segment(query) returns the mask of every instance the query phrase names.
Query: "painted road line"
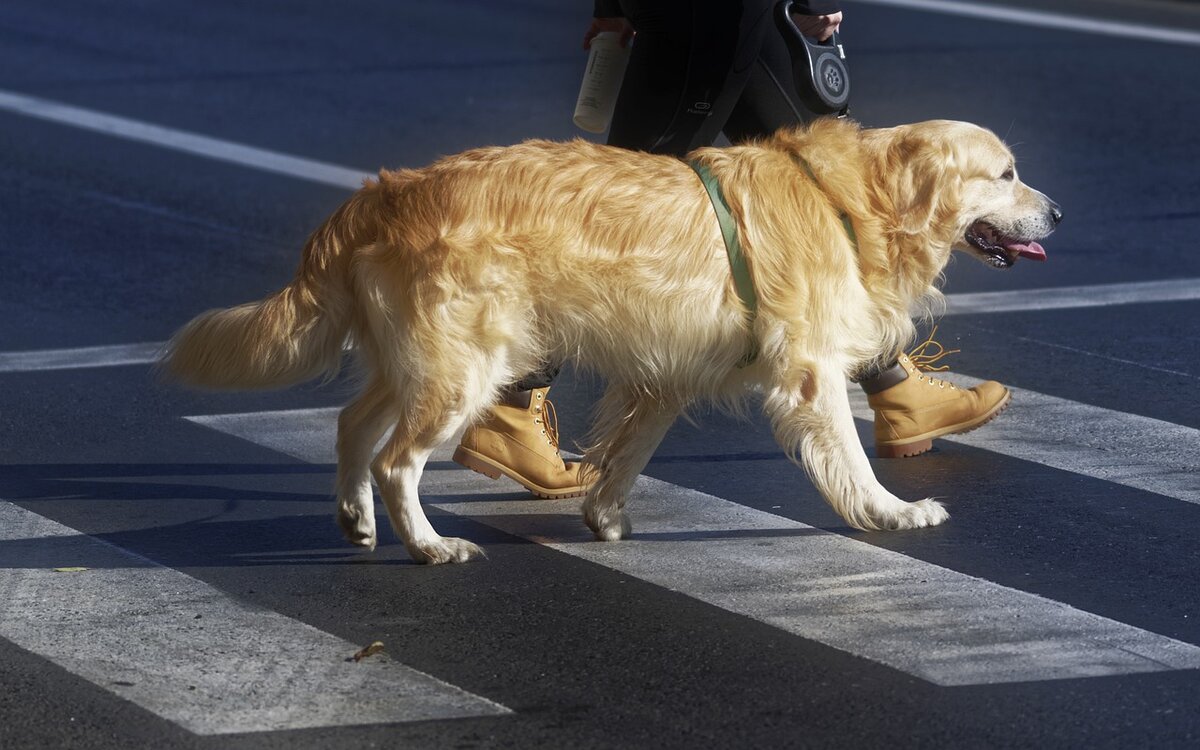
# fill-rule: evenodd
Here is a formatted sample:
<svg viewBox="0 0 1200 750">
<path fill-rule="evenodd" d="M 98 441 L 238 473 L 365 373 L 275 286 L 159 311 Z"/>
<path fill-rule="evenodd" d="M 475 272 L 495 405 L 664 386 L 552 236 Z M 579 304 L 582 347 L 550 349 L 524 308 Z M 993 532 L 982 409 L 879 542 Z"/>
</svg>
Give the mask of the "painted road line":
<svg viewBox="0 0 1200 750">
<path fill-rule="evenodd" d="M 1017 291 L 970 293 L 947 295 L 947 315 L 961 315 L 985 313 L 1012 312 L 1088 308 L 1132 304 L 1189 301 L 1200 300 L 1200 279 L 1191 278 L 1067 287 L 1039 288 Z"/>
<path fill-rule="evenodd" d="M 1194 504 L 1200 504 L 1200 430 L 1147 417 L 1106 409 L 1023 389 L 1010 387 L 1014 399 L 1003 415 L 983 429 L 961 435 L 947 436 L 939 439 L 983 449 L 1072 473 L 1162 495 Z M 861 389 L 852 386 L 850 393 L 854 415 L 868 421 L 873 420 L 873 414 Z M 984 381 L 957 373 L 947 373 L 938 376 L 963 386 L 969 387 Z"/>
<path fill-rule="evenodd" d="M 858 2 L 990 20 L 1037 27 L 1193 46 L 1200 46 L 1200 32 L 1133 23 L 1126 21 L 1096 19 L 1037 10 L 1022 9 L 985 4 L 954 2 L 947 0 L 854 0 Z"/>
<path fill-rule="evenodd" d="M 285 616 L 230 597 L 195 578 L 137 556 L 10 503 L 0 501 L 0 636 L 194 733 L 204 735 L 500 715 L 511 712 L 507 708 L 424 674 L 380 654 L 358 663 L 346 659 L 362 647 Z M 54 572 L 54 567 L 87 567 L 75 573 Z"/>
<path fill-rule="evenodd" d="M 319 162 L 29 96 L 15 92 L 0 90 L 0 109 L 16 113 L 236 164 L 246 167 L 339 187 L 357 189 L 371 175 L 350 168 Z M 1200 279 L 1182 279 L 1133 283 L 969 294 L 947 295 L 948 315 L 1024 310 L 1064 309 L 1147 302 L 1200 300 Z M 78 350 L 0 353 L 0 373 L 148 363 L 153 361 L 155 351 L 162 343 L 120 345 L 110 353 L 105 347 L 90 347 Z M 44 357 L 57 364 L 43 367 L 36 366 L 39 357 Z M 983 6 L 961 6 L 950 3 L 932 3 L 939 6 L 978 9 Z M 122 347 L 146 347 L 141 354 L 128 352 Z M 999 13 L 1007 9 L 989 8 Z"/>
<path fill-rule="evenodd" d="M 948 315 L 1084 308 L 1102 306 L 1200 300 L 1200 278 L 1037 289 L 1030 290 L 947 295 Z M 0 373 L 89 368 L 153 363 L 166 342 L 145 343 L 65 349 L 0 352 Z"/>
<path fill-rule="evenodd" d="M 640 477 L 629 501 L 635 537 L 620 543 L 595 543 L 581 523 L 577 502 L 551 503 L 495 499 L 495 494 L 511 495 L 512 487 L 458 468 L 449 468 L 450 444 L 436 451 L 421 483 L 429 504 L 575 556 L 941 685 L 968 685 L 1047 680 L 1200 668 L 1200 648 L 1021 591 L 976 578 L 712 496 L 645 477 Z M 190 417 L 193 421 L 315 464 L 333 462 L 336 409 Z"/>
<path fill-rule="evenodd" d="M 166 342 L 146 342 L 141 343 L 61 349 L 0 352 L 0 373 L 29 372 L 152 364 L 161 353 Z"/>
<path fill-rule="evenodd" d="M 0 110 L 88 130 L 123 139 L 145 143 L 193 155 L 336 187 L 355 189 L 361 187 L 363 180 L 374 175 L 357 170 L 241 144 L 186 131 L 166 127 L 39 98 L 11 91 L 0 90 Z"/>
</svg>

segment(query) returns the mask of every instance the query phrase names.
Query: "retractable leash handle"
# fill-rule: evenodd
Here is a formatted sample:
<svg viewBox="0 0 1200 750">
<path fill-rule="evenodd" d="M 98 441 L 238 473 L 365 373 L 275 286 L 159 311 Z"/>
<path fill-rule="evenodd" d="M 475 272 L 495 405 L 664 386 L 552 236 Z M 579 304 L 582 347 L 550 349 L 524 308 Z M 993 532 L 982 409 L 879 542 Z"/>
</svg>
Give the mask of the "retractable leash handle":
<svg viewBox="0 0 1200 750">
<path fill-rule="evenodd" d="M 798 95 L 807 108 L 818 114 L 837 114 L 843 118 L 849 110 L 850 79 L 840 36 L 836 31 L 826 42 L 817 42 L 803 36 L 790 15 L 794 0 L 781 0 L 775 7 L 775 22 L 789 50 L 792 59 L 793 75 Z"/>
</svg>

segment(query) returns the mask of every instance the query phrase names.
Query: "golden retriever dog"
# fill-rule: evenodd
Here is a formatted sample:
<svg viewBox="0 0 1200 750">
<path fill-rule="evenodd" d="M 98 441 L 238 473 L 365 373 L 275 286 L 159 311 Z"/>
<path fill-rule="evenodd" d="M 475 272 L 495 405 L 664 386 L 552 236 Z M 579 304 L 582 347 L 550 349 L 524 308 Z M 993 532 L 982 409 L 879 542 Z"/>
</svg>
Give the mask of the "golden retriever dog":
<svg viewBox="0 0 1200 750">
<path fill-rule="evenodd" d="M 349 339 L 366 374 L 362 392 L 338 417 L 337 518 L 350 542 L 373 549 L 377 539 L 370 477 L 375 479 L 393 527 L 414 559 L 424 563 L 464 562 L 483 553 L 473 542 L 438 535 L 421 508 L 417 485 L 430 452 L 493 404 L 504 388 L 545 361 L 571 360 L 600 374 L 607 383 L 584 460 L 596 479 L 582 506 L 584 519 L 599 540 L 617 540 L 631 533 L 624 507 L 628 491 L 678 414 L 704 399 L 736 410 L 748 392 L 759 392 L 780 446 L 803 465 L 822 495 L 847 523 L 858 529 L 906 529 L 940 524 L 948 513 L 932 498 L 905 503 L 878 483 L 856 433 L 847 396 L 847 376 L 874 362 L 890 360 L 915 334 L 911 314 L 941 300 L 935 285 L 955 248 L 1002 268 L 1020 256 L 1045 257 L 1039 244 L 1062 217 L 1055 203 L 1018 180 L 1011 152 L 991 132 L 963 122 L 935 121 L 884 129 L 862 129 L 852 122 L 827 119 L 744 146 L 699 149 L 690 155 L 717 177 L 734 218 L 759 301 L 754 312 L 737 295 L 715 210 L 696 172 L 684 161 L 582 142 L 533 142 L 468 151 L 422 168 L 380 172 L 310 236 L 293 282 L 265 300 L 200 315 L 175 335 L 163 360 L 166 372 L 197 386 L 235 389 L 283 386 L 337 371 Z M 376 455 L 373 449 L 390 428 L 390 436 Z"/>
</svg>

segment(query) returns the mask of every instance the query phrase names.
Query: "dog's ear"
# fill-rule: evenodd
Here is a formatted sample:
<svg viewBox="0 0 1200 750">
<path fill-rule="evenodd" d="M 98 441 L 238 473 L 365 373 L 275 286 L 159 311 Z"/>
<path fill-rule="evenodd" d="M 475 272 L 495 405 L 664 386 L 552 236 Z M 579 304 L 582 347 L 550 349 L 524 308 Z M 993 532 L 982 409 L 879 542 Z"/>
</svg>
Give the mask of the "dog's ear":
<svg viewBox="0 0 1200 750">
<path fill-rule="evenodd" d="M 925 231 L 933 221 L 941 206 L 953 203 L 954 194 L 960 182 L 952 148 L 941 140 L 918 133 L 905 133 L 896 139 L 887 151 L 883 174 L 892 175 L 891 193 L 899 228 L 906 233 L 915 234 Z"/>
</svg>

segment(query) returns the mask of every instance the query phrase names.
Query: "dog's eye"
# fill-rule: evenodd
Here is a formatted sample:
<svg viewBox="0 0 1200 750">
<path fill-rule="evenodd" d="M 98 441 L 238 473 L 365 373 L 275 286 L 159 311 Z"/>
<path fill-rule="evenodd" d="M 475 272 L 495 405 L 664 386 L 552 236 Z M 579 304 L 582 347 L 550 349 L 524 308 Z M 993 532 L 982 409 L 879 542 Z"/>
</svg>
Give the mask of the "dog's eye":
<svg viewBox="0 0 1200 750">
<path fill-rule="evenodd" d="M 1011 181 L 1015 179 L 1015 172 L 1013 167 L 1009 167 L 1000 177 L 1001 180 L 1007 181 Z"/>
</svg>

